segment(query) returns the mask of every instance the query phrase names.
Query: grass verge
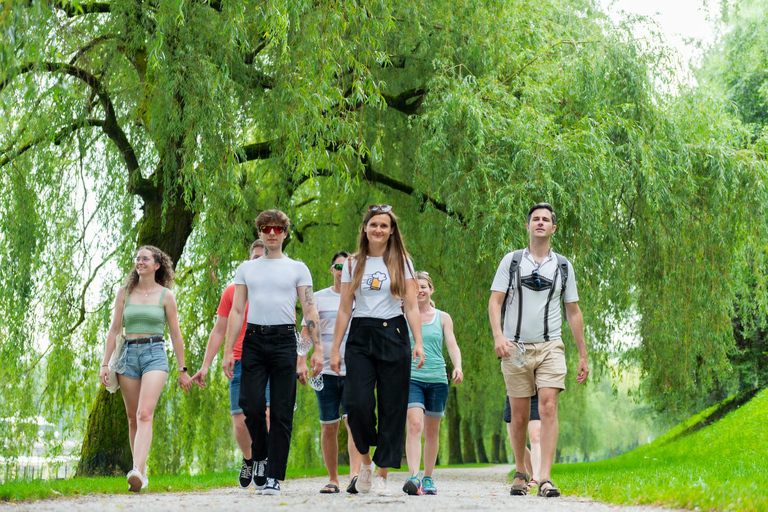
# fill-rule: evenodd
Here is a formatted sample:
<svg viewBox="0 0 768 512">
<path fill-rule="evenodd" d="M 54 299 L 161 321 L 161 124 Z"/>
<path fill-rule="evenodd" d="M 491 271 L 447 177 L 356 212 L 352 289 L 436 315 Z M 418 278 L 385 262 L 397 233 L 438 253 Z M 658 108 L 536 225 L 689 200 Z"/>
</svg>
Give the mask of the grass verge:
<svg viewBox="0 0 768 512">
<path fill-rule="evenodd" d="M 616 458 L 592 463 L 557 465 L 553 470 L 553 478 L 565 493 L 588 496 L 601 501 L 625 504 L 653 504 L 704 510 L 736 510 L 743 511 L 768 510 L 768 465 L 765 460 L 768 449 L 768 430 L 765 426 L 765 420 L 768 415 L 768 390 L 763 390 L 752 399 L 717 421 L 682 437 L 677 435 L 716 411 L 712 408 L 687 421 L 653 442 Z M 726 407 L 732 398 L 719 405 Z"/>
</svg>

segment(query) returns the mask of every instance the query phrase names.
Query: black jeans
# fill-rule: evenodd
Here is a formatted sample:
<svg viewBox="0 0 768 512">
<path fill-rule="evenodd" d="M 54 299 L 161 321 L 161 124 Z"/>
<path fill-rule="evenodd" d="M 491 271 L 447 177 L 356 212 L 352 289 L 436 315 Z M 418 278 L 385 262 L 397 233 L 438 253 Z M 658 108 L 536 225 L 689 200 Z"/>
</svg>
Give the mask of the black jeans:
<svg viewBox="0 0 768 512">
<path fill-rule="evenodd" d="M 296 395 L 296 366 L 297 360 L 295 330 L 295 326 L 279 326 L 281 332 L 263 334 L 259 326 L 248 324 L 243 343 L 241 366 L 242 370 L 239 403 L 245 416 L 245 422 L 252 440 L 252 458 L 257 461 L 268 459 L 265 476 L 284 481 L 291 439 L 293 418 Z M 266 402 L 265 391 L 268 378 L 270 382 L 270 428 L 268 432 L 266 422 Z"/>
<path fill-rule="evenodd" d="M 372 459 L 379 468 L 400 468 L 408 405 L 411 365 L 411 349 L 405 317 L 401 315 L 390 319 L 356 318 L 352 320 L 346 346 L 345 359 L 347 369 L 344 396 L 348 414 L 348 420 L 356 448 L 362 454 L 368 453 L 371 446 L 378 446 Z M 376 413 L 378 404 L 378 433 Z M 376 388 L 378 403 L 374 394 Z"/>
</svg>

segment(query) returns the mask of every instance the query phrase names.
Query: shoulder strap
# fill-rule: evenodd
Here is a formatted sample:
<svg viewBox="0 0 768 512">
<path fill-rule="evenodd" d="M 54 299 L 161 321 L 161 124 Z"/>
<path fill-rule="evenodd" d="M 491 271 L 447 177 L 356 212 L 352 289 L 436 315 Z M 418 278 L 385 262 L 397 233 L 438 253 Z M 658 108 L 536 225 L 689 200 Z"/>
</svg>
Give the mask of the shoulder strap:
<svg viewBox="0 0 768 512">
<path fill-rule="evenodd" d="M 509 271 L 509 280 L 508 285 L 502 305 L 501 312 L 501 325 L 503 330 L 507 305 L 507 301 L 512 287 L 514 275 L 518 268 L 523 254 L 523 250 L 517 250 L 512 253 L 512 260 L 510 264 Z"/>
<path fill-rule="evenodd" d="M 124 291 L 125 294 L 123 308 L 121 314 L 121 330 L 124 336 L 125 330 L 125 324 L 124 315 L 126 307 L 129 303 L 129 294 L 126 286 L 126 288 Z"/>
<path fill-rule="evenodd" d="M 558 253 L 555 253 L 555 257 L 556 256 L 561 277 L 561 294 L 560 296 L 563 307 L 563 314 L 566 321 L 567 321 L 567 312 L 564 305 L 564 299 L 568 277 L 568 261 L 566 257 Z"/>
<path fill-rule="evenodd" d="M 161 293 L 160 299 L 159 301 L 159 305 L 162 305 L 164 301 L 164 298 L 168 290 L 169 289 L 164 287 Z"/>
</svg>

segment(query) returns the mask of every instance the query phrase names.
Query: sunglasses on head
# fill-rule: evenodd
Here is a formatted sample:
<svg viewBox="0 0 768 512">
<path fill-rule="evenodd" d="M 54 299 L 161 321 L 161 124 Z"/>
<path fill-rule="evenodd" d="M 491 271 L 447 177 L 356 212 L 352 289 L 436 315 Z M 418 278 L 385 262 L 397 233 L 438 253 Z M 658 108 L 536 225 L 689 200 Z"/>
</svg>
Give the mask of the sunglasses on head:
<svg viewBox="0 0 768 512">
<path fill-rule="evenodd" d="M 343 268 L 343 264 L 339 263 L 341 264 L 333 264 L 332 267 L 333 269 L 338 270 L 342 270 Z"/>
<path fill-rule="evenodd" d="M 266 234 L 274 233 L 277 234 L 281 234 L 285 232 L 286 228 L 282 226 L 260 226 L 259 229 L 260 232 Z"/>
<path fill-rule="evenodd" d="M 369 211 L 374 212 L 386 213 L 391 211 L 392 210 L 392 206 L 388 205 L 370 205 L 368 208 Z"/>
</svg>

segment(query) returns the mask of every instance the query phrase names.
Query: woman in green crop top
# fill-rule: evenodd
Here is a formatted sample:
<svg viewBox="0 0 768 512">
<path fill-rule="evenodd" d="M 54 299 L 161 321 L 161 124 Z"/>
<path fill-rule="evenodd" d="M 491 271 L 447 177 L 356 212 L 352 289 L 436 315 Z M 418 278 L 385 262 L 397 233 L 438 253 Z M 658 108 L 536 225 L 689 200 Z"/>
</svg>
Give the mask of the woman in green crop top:
<svg viewBox="0 0 768 512">
<path fill-rule="evenodd" d="M 127 278 L 126 285 L 118 291 L 113 321 L 108 336 L 100 374 L 101 383 L 109 386 L 109 373 L 108 362 L 114 350 L 117 336 L 125 327 L 125 342 L 122 348 L 121 359 L 125 361 L 124 368 L 117 369 L 118 379 L 124 400 L 129 426 L 129 439 L 133 457 L 134 467 L 127 476 L 130 491 L 137 492 L 147 487 L 146 462 L 152 439 L 152 427 L 154 411 L 161 392 L 167 379 L 168 363 L 163 336 L 167 323 L 179 367 L 178 383 L 183 390 L 188 391 L 193 383 L 184 364 L 184 348 L 178 320 L 177 306 L 173 293 L 167 288 L 172 285 L 174 274 L 169 256 L 154 246 L 141 246 L 136 254 L 135 265 Z"/>
<path fill-rule="evenodd" d="M 420 314 L 425 363 L 421 368 L 412 367 L 407 418 L 406 456 L 410 474 L 403 487 L 403 491 L 410 495 L 429 494 L 438 494 L 432 476 L 438 453 L 440 423 L 443 416 L 448 395 L 448 381 L 442 349 L 444 341 L 454 369 L 451 375 L 455 384 L 459 384 L 463 381 L 462 362 L 461 354 L 454 335 L 452 319 L 448 313 L 437 310 L 431 298 L 434 288 L 430 274 L 423 271 L 415 273 L 418 287 L 417 302 Z M 422 453 L 421 446 L 422 432 L 424 436 L 424 469 L 423 480 L 418 479 Z"/>
</svg>

